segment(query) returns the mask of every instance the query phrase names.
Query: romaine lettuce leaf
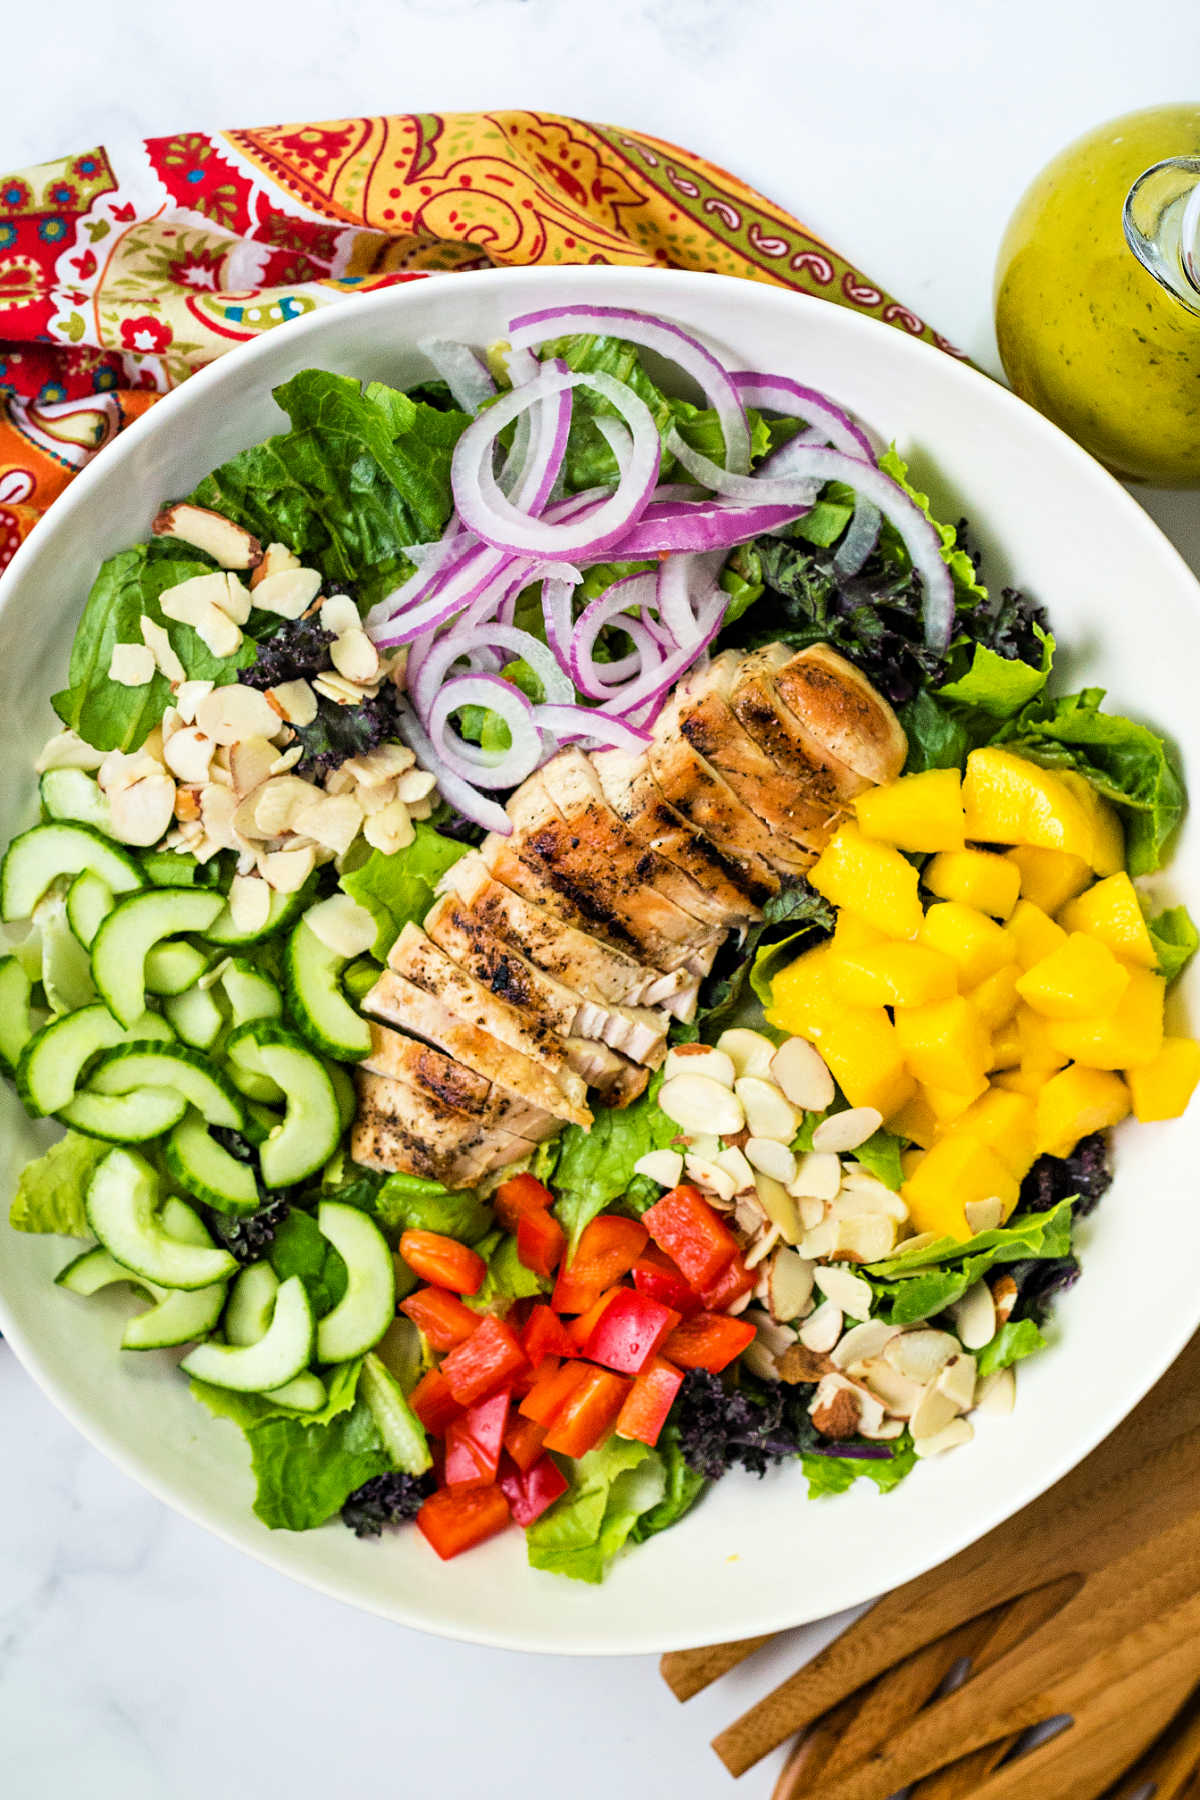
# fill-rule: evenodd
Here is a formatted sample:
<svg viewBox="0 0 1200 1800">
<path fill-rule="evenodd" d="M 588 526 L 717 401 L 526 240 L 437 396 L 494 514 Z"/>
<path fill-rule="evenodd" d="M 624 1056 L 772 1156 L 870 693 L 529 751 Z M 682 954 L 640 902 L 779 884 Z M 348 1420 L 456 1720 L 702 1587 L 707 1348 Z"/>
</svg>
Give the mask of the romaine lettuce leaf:
<svg viewBox="0 0 1200 1800">
<path fill-rule="evenodd" d="M 1200 946 L 1200 934 L 1186 907 L 1180 905 L 1173 908 L 1163 910 L 1147 921 L 1147 928 L 1158 959 L 1158 972 L 1171 982 L 1178 978 Z"/>
<path fill-rule="evenodd" d="M 1018 658 L 1005 658 L 982 642 L 974 644 L 969 668 L 957 679 L 941 685 L 936 691 L 938 699 L 998 719 L 1007 719 L 1016 715 L 1046 687 L 1053 664 L 1054 638 L 1035 624 L 1033 629 L 1042 646 L 1041 665 L 1035 666 Z"/>
<path fill-rule="evenodd" d="M 599 1111 L 589 1131 L 570 1124 L 559 1139 L 560 1151 L 555 1176 L 558 1197 L 553 1211 L 569 1238 L 568 1256 L 573 1255 L 585 1227 L 603 1210 L 621 1201 L 625 1209 L 640 1213 L 658 1197 L 659 1187 L 634 1174 L 634 1163 L 651 1151 L 667 1147 L 678 1134 L 678 1127 L 659 1110 L 656 1097 L 662 1080 L 660 1071 L 651 1080 L 643 1094 L 627 1108 Z"/>
<path fill-rule="evenodd" d="M 859 1479 L 871 1480 L 884 1494 L 892 1491 L 915 1467 L 916 1456 L 911 1439 L 907 1432 L 888 1446 L 891 1454 L 887 1457 L 838 1457 L 815 1452 L 804 1452 L 801 1457 L 802 1467 L 808 1482 L 808 1499 L 813 1500 L 843 1494 Z"/>
<path fill-rule="evenodd" d="M 946 1236 L 925 1249 L 905 1254 L 903 1243 L 895 1255 L 862 1270 L 876 1297 L 872 1314 L 898 1326 L 925 1320 L 951 1305 L 995 1265 L 1028 1260 L 1049 1260 L 1065 1257 L 1070 1253 L 1073 1201 L 1068 1198 L 1050 1210 L 1016 1216 L 1009 1224 L 960 1242 Z"/>
<path fill-rule="evenodd" d="M 708 1484 L 704 1475 L 691 1468 L 683 1456 L 676 1427 L 668 1422 L 655 1447 L 655 1453 L 664 1466 L 665 1490 L 661 1499 L 638 1518 L 630 1535 L 632 1543 L 640 1543 L 673 1525 L 687 1513 Z"/>
<path fill-rule="evenodd" d="M 434 901 L 436 884 L 447 869 L 472 847 L 468 844 L 443 836 L 426 821 L 416 822 L 414 841 L 404 849 L 387 855 L 375 849 L 358 868 L 341 876 L 342 889 L 371 913 L 379 927 L 374 952 L 382 962 L 405 923 L 423 921 Z"/>
<path fill-rule="evenodd" d="M 528 1559 L 533 1568 L 593 1583 L 600 1583 L 610 1562 L 631 1536 L 639 1520 L 659 1506 L 667 1495 L 667 1477 L 662 1459 L 646 1445 L 616 1437 L 572 1464 L 569 1491 L 526 1531 Z"/>
<path fill-rule="evenodd" d="M 1038 1325 L 1032 1318 L 1026 1317 L 1019 1320 L 1009 1320 L 996 1333 L 991 1340 L 976 1353 L 977 1377 L 981 1381 L 993 1372 L 1010 1366 L 1045 1347 L 1046 1341 Z"/>
<path fill-rule="evenodd" d="M 387 1176 L 375 1194 L 373 1208 L 380 1224 L 391 1237 L 396 1238 L 405 1230 L 431 1231 L 475 1246 L 493 1229 L 493 1211 L 471 1191 L 448 1190 L 437 1183 L 404 1173 Z"/>
<path fill-rule="evenodd" d="M 70 1132 L 42 1155 L 22 1168 L 10 1210 L 10 1224 L 16 1230 L 32 1233 L 48 1233 L 84 1238 L 92 1236 L 85 1209 L 86 1190 L 93 1171 L 113 1147 L 108 1143 Z"/>
<path fill-rule="evenodd" d="M 874 1177 L 895 1192 L 899 1191 L 903 1177 L 901 1154 L 905 1141 L 881 1126 L 851 1154 Z M 808 1113 L 791 1145 L 796 1154 L 805 1154 L 812 1150 L 815 1130 L 825 1117 L 847 1109 L 848 1103 L 840 1093 L 834 1106 L 825 1113 Z"/>
<path fill-rule="evenodd" d="M 517 1254 L 517 1239 L 510 1233 L 497 1230 L 474 1245 L 477 1254 L 482 1255 L 488 1268 L 483 1283 L 474 1296 L 463 1296 L 466 1305 L 478 1311 L 505 1312 L 514 1300 L 541 1296 L 549 1290 L 550 1283 L 525 1266 Z"/>
</svg>

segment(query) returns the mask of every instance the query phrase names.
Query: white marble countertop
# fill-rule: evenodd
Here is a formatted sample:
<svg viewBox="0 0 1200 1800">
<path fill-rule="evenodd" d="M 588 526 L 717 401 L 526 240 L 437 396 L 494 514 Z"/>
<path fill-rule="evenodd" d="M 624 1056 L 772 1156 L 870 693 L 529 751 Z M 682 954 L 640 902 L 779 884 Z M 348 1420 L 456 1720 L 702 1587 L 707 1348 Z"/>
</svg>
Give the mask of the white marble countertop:
<svg viewBox="0 0 1200 1800">
<path fill-rule="evenodd" d="M 698 149 L 774 195 L 993 370 L 991 266 L 1004 220 L 1029 176 L 1070 136 L 1112 114 L 1183 95 L 1200 53 L 1200 17 L 1186 0 L 1142 0 L 1135 15 L 1117 0 L 937 0 L 905 8 L 879 0 L 606 0 L 366 0 L 330 11 L 272 0 L 208 0 L 202 8 L 134 0 L 58 0 L 41 34 L 25 13 L 5 94 L 0 161 L 5 170 L 94 143 L 176 129 L 383 111 L 528 105 L 642 128 Z M 0 1483 L 0 1790 L 8 1800 L 238 1800 L 269 1792 L 300 1800 L 382 1791 L 459 1800 L 475 1795 L 726 1795 L 732 1790 L 706 1739 L 799 1660 L 799 1643 L 779 1645 L 682 1710 L 665 1691 L 652 1660 L 534 1659 L 422 1638 L 298 1588 L 165 1510 L 83 1443 L 0 1345 L 0 1408 L 5 1446 Z M 1194 496 L 1145 495 L 1148 506 L 1200 571 L 1200 506 Z M 774 1762 L 744 1778 L 745 1793 L 768 1795 Z"/>
</svg>

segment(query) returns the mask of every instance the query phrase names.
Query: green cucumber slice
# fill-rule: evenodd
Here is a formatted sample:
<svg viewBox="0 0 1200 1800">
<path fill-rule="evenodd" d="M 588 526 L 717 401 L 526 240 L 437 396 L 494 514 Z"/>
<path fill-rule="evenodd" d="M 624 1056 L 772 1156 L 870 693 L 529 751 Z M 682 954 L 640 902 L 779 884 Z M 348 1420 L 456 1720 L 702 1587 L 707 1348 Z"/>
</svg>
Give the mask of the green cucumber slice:
<svg viewBox="0 0 1200 1800">
<path fill-rule="evenodd" d="M 347 1070 L 338 1061 L 326 1065 L 327 1071 L 333 1086 L 343 1132 L 353 1123 L 357 1109 L 357 1099 L 353 1081 Z"/>
<path fill-rule="evenodd" d="M 128 1321 L 121 1340 L 121 1348 L 132 1351 L 171 1347 L 205 1338 L 216 1327 L 226 1298 L 229 1283 L 222 1281 L 210 1286 L 190 1291 L 163 1288 L 155 1284 L 148 1284 L 156 1304 Z M 213 1248 L 213 1240 L 197 1215 L 180 1200 L 170 1196 L 162 1208 L 163 1227 L 181 1243 Z"/>
<path fill-rule="evenodd" d="M 422 1474 L 433 1465 L 425 1431 L 396 1379 L 382 1361 L 375 1354 L 366 1354 L 360 1376 L 359 1392 L 366 1402 L 385 1446 L 398 1469 L 413 1476 Z"/>
<path fill-rule="evenodd" d="M 315 1413 L 323 1408 L 328 1398 L 326 1388 L 320 1377 L 310 1371 L 305 1371 L 281 1387 L 264 1392 L 262 1397 L 273 1405 L 286 1407 L 302 1413 Z"/>
<path fill-rule="evenodd" d="M 276 1084 L 285 1100 L 284 1119 L 258 1148 L 263 1184 L 269 1188 L 288 1187 L 320 1170 L 336 1149 L 343 1133 L 336 1093 L 327 1069 L 298 1036 L 271 1022 L 257 1021 L 242 1028 L 267 1077 Z"/>
<path fill-rule="evenodd" d="M 233 1283 L 225 1313 L 224 1330 L 227 1341 L 233 1346 L 244 1347 L 256 1343 L 265 1335 L 270 1326 L 279 1287 L 278 1277 L 269 1262 L 259 1262 L 243 1268 Z"/>
<path fill-rule="evenodd" d="M 185 939 L 170 939 L 154 945 L 148 952 L 145 959 L 145 986 L 150 993 L 160 996 L 172 997 L 185 993 L 194 987 L 209 967 L 210 958 L 196 945 Z"/>
<path fill-rule="evenodd" d="M 336 1306 L 319 1321 L 317 1328 L 317 1353 L 320 1363 L 347 1361 L 372 1348 L 386 1332 L 396 1312 L 395 1269 L 391 1249 L 376 1223 L 359 1208 L 328 1200 L 318 1206 L 317 1221 L 319 1229 L 347 1263 L 347 1290 Z"/>
<path fill-rule="evenodd" d="M 343 985 L 350 1002 L 355 1006 L 359 1005 L 365 996 L 376 983 L 382 971 L 382 965 L 371 956 L 362 956 L 351 962 L 343 972 L 342 979 Z"/>
<path fill-rule="evenodd" d="M 115 902 L 113 893 L 107 882 L 90 870 L 85 870 L 76 876 L 67 893 L 66 906 L 68 923 L 77 940 L 85 949 L 89 949 L 102 921 L 113 909 Z"/>
<path fill-rule="evenodd" d="M 285 1099 L 284 1090 L 266 1071 L 262 1063 L 256 1039 L 256 1029 L 265 1021 L 248 1021 L 245 1025 L 235 1028 L 225 1042 L 224 1051 L 228 1075 L 236 1088 L 249 1100 L 257 1102 L 278 1103 Z"/>
<path fill-rule="evenodd" d="M 144 886 L 143 876 L 134 858 L 88 825 L 55 821 L 36 826 L 14 838 L 0 865 L 0 918 L 7 922 L 32 916 L 34 908 L 54 880 L 89 869 L 106 881 L 114 893 L 129 893 Z"/>
<path fill-rule="evenodd" d="M 210 1243 L 188 1242 L 169 1232 L 157 1209 L 158 1181 L 152 1168 L 141 1156 L 123 1149 L 113 1149 L 94 1170 L 85 1199 L 89 1224 L 100 1242 L 124 1267 L 164 1288 L 193 1291 L 224 1281 L 238 1267 L 232 1254 Z M 177 1229 L 183 1215 L 174 1210 Z"/>
<path fill-rule="evenodd" d="M 224 947 L 238 947 L 256 943 L 289 924 L 305 909 L 311 896 L 308 886 L 293 894 L 283 894 L 273 890 L 266 923 L 258 930 L 250 931 L 239 930 L 235 925 L 227 905 L 223 907 L 213 922 L 203 933 L 208 942 Z"/>
<path fill-rule="evenodd" d="M 40 939 L 41 955 L 41 980 L 48 1005 L 56 1015 L 64 1015 L 91 1004 L 97 997 L 88 955 L 70 927 L 64 894 L 48 893 L 35 909 L 33 925 Z"/>
<path fill-rule="evenodd" d="M 167 997 L 164 1002 L 164 1013 L 180 1040 L 198 1050 L 210 1051 L 227 1025 L 227 1019 L 213 988 L 197 984 L 180 993 Z"/>
<path fill-rule="evenodd" d="M 212 1137 L 204 1122 L 197 1113 L 190 1111 L 172 1130 L 163 1147 L 164 1160 L 175 1180 L 193 1197 L 224 1213 L 245 1214 L 258 1210 L 260 1199 L 255 1174 L 249 1164 L 239 1161 Z"/>
<path fill-rule="evenodd" d="M 245 1122 L 242 1134 L 251 1145 L 257 1148 L 282 1122 L 281 1116 L 275 1111 L 253 1100 L 247 1100 L 245 1111 Z"/>
<path fill-rule="evenodd" d="M 11 955 L 0 959 L 0 1067 L 9 1073 L 13 1072 L 25 1047 L 34 1033 L 31 1015 L 32 981 L 30 976 L 17 958 Z"/>
<path fill-rule="evenodd" d="M 98 1002 L 50 1022 L 30 1038 L 21 1054 L 16 1069 L 17 1088 L 27 1111 L 35 1117 L 59 1113 L 75 1096 L 86 1068 L 93 1057 L 129 1041 L 172 1043 L 174 1034 L 165 1020 L 148 1012 L 127 1032 L 115 1021 L 105 1004 Z"/>
<path fill-rule="evenodd" d="M 146 966 L 150 951 L 165 939 L 193 931 L 203 931 L 221 909 L 221 895 L 201 890 L 177 888 L 142 891 L 120 902 L 99 927 L 92 945 L 92 976 L 101 995 L 120 1022 L 127 1025 L 145 1010 Z"/>
<path fill-rule="evenodd" d="M 79 1093 L 57 1114 L 61 1121 L 77 1132 L 120 1145 L 150 1142 L 164 1135 L 183 1117 L 188 1104 L 181 1094 L 165 1088 L 145 1087 L 136 1092 L 118 1096 L 102 1094 L 86 1089 Z"/>
<path fill-rule="evenodd" d="M 160 1045 L 134 1042 L 106 1053 L 91 1077 L 90 1089 L 98 1095 L 128 1095 L 143 1087 L 173 1090 L 205 1117 L 208 1124 L 240 1130 L 245 1118 L 240 1098 L 225 1075 L 196 1050 L 182 1044 Z"/>
<path fill-rule="evenodd" d="M 77 1256 L 63 1268 L 55 1278 L 55 1283 L 73 1293 L 88 1297 L 117 1282 L 128 1282 L 150 1291 L 152 1285 L 116 1261 L 106 1249 L 97 1245 Z"/>
<path fill-rule="evenodd" d="M 256 969 L 245 958 L 230 958 L 222 967 L 220 981 L 230 1005 L 235 1028 L 254 1020 L 280 1018 L 283 1011 L 282 995 L 276 983 Z"/>
<path fill-rule="evenodd" d="M 349 958 L 329 949 L 302 918 L 289 937 L 285 966 L 288 1009 L 302 1033 L 319 1052 L 340 1061 L 359 1062 L 371 1052 L 370 1023 L 351 1006 L 342 990 L 340 976 Z"/>
<path fill-rule="evenodd" d="M 109 804 L 95 777 L 78 768 L 60 768 L 47 771 L 40 779 L 39 788 L 42 807 L 50 819 L 83 823 L 111 838 L 113 834 Z"/>
<path fill-rule="evenodd" d="M 207 1342 L 190 1352 L 179 1365 L 188 1375 L 212 1385 L 243 1392 L 261 1393 L 278 1389 L 298 1376 L 306 1367 L 312 1353 L 314 1330 L 311 1306 L 302 1279 L 295 1274 L 279 1286 L 270 1326 L 264 1336 L 251 1346 L 237 1346 Z"/>
</svg>

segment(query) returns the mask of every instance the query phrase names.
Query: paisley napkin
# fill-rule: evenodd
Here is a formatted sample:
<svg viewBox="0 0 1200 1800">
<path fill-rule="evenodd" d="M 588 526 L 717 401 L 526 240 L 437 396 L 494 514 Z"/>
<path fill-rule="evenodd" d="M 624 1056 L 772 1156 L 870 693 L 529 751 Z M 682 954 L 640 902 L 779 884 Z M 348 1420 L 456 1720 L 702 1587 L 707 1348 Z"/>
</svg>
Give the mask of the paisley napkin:
<svg viewBox="0 0 1200 1800">
<path fill-rule="evenodd" d="M 551 114 L 508 112 L 395 115 L 212 133 L 184 132 L 113 149 L 96 148 L 0 178 L 0 568 L 75 473 L 164 393 L 203 365 L 263 332 L 338 299 L 435 274 L 501 266 L 589 263 L 687 268 L 770 282 L 857 309 L 950 351 L 953 347 L 780 208 L 716 165 L 654 137 Z"/>
</svg>

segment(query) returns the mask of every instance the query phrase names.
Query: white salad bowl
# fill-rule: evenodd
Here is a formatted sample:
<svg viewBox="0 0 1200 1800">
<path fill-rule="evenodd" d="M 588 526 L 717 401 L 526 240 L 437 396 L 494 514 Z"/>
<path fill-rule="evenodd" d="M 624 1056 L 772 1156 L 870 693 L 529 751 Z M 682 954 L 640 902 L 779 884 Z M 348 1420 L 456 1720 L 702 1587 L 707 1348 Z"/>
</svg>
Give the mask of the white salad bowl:
<svg viewBox="0 0 1200 1800">
<path fill-rule="evenodd" d="M 832 1613 L 914 1577 L 959 1550 L 1045 1490 L 1116 1426 L 1179 1352 L 1200 1322 L 1200 1109 L 1176 1122 L 1118 1131 L 1114 1186 L 1078 1234 L 1085 1276 L 1055 1307 L 1051 1348 L 1022 1368 L 1015 1414 L 981 1419 L 972 1445 L 922 1466 L 888 1497 L 862 1481 L 845 1497 L 808 1504 L 800 1467 L 726 1478 L 676 1527 L 618 1561 L 598 1588 L 529 1570 L 518 1531 L 443 1566 L 415 1530 L 361 1543 L 338 1523 L 304 1535 L 269 1531 L 256 1520 L 245 1438 L 197 1406 L 167 1353 L 119 1354 L 121 1300 L 105 1295 L 85 1303 L 50 1284 L 74 1250 L 66 1240 L 20 1236 L 0 1221 L 0 1329 L 48 1396 L 94 1444 L 164 1501 L 268 1564 L 345 1601 L 421 1629 L 493 1645 L 557 1653 L 648 1652 L 769 1632 Z M 1200 587 L 1142 509 L 1072 441 L 1001 387 L 946 354 L 842 308 L 745 281 L 684 273 L 591 268 L 496 272 L 423 281 L 328 308 L 237 350 L 163 401 L 75 481 L 0 580 L 0 706 L 7 744 L 0 835 L 5 840 L 33 818 L 33 761 L 53 722 L 48 696 L 64 682 L 70 639 L 100 560 L 145 536 L 162 500 L 185 493 L 213 466 L 282 426 L 270 389 L 306 365 L 404 385 L 429 372 L 414 344 L 429 333 L 484 345 L 518 312 L 578 299 L 667 315 L 706 337 L 731 365 L 781 372 L 831 393 L 910 458 L 940 517 L 968 517 L 994 583 L 1023 586 L 1049 606 L 1069 681 L 1107 685 L 1111 704 L 1174 736 L 1191 780 L 1200 782 Z M 20 1166 L 55 1134 L 28 1121 L 4 1084 L 4 1211 Z M 1163 899 L 1200 901 L 1200 830 L 1185 824 L 1169 869 L 1154 882 Z M 1194 969 L 1171 1004 L 1182 1009 L 1200 976 Z"/>
</svg>

